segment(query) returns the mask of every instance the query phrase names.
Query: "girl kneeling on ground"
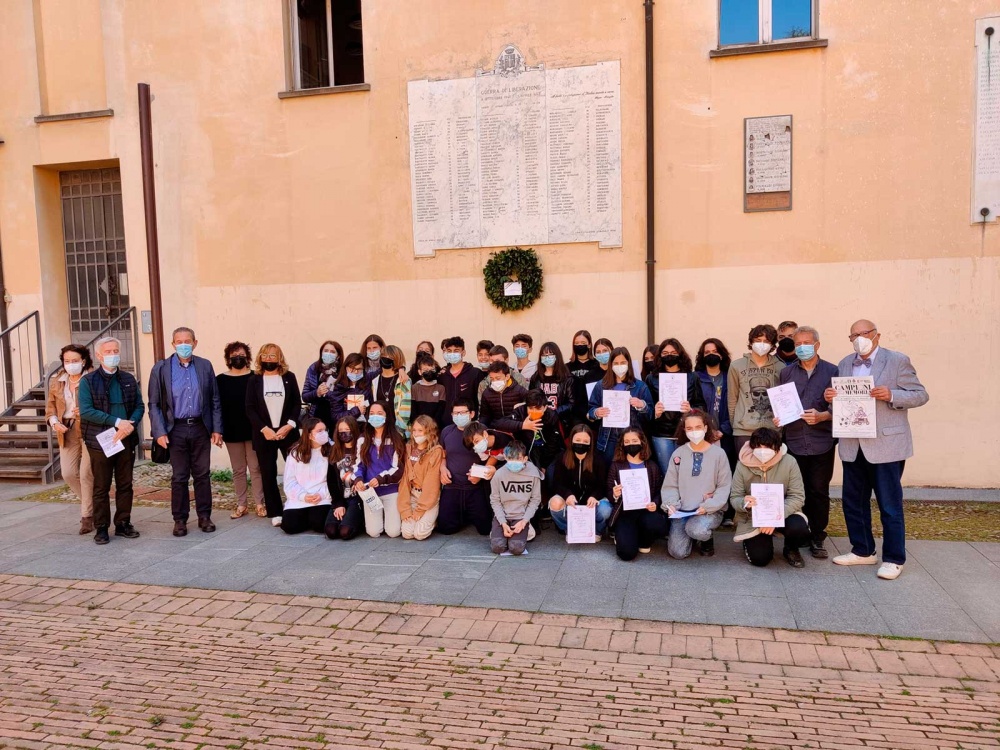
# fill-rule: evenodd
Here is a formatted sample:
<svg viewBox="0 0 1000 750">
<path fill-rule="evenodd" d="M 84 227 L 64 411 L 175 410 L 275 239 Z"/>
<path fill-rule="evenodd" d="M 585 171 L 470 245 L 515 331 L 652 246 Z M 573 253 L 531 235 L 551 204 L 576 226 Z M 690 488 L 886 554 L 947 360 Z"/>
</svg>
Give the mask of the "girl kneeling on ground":
<svg viewBox="0 0 1000 750">
<path fill-rule="evenodd" d="M 406 457 L 403 476 L 399 486 L 398 505 L 401 522 L 401 533 L 404 539 L 424 540 L 430 536 L 437 520 L 441 493 L 441 468 L 444 452 L 438 441 L 437 425 L 428 415 L 421 415 L 410 424 L 411 436 L 406 446 Z"/>
</svg>

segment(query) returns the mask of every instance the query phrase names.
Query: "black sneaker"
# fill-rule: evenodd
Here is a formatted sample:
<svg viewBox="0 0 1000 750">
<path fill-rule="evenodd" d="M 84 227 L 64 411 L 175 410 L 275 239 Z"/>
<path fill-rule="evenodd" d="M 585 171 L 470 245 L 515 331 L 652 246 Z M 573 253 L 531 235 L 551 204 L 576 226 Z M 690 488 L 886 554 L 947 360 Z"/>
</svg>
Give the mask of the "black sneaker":
<svg viewBox="0 0 1000 750">
<path fill-rule="evenodd" d="M 110 541 L 109 535 L 107 527 L 99 527 L 96 531 L 94 538 L 95 543 L 99 545 L 104 545 L 109 543 Z"/>
<path fill-rule="evenodd" d="M 131 539 L 134 538 L 138 538 L 140 534 L 129 521 L 127 522 L 116 526 L 115 535 L 118 536 Z"/>
<path fill-rule="evenodd" d="M 817 559 L 828 559 L 828 551 L 825 549 L 823 541 L 813 541 L 810 545 L 810 551 L 813 557 Z"/>
<path fill-rule="evenodd" d="M 709 540 L 700 542 L 699 549 L 699 554 L 702 556 L 707 556 L 709 557 L 714 556 L 715 552 L 714 542 L 714 538 L 710 538 Z"/>
<path fill-rule="evenodd" d="M 783 556 L 790 566 L 794 568 L 804 568 L 804 562 L 800 552 L 796 549 L 785 549 L 783 552 Z"/>
</svg>

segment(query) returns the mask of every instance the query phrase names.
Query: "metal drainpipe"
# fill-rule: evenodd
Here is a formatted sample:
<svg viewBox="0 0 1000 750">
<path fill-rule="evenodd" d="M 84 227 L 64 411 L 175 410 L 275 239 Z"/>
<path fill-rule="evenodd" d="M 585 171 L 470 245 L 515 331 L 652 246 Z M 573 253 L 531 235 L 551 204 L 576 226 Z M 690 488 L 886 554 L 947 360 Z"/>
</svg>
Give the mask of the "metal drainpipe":
<svg viewBox="0 0 1000 750">
<path fill-rule="evenodd" d="M 147 250 L 154 357 L 156 361 L 163 359 L 165 349 L 163 332 L 161 288 L 155 191 L 154 161 L 152 150 L 151 121 L 151 100 L 149 84 L 139 83 L 138 90 L 141 158 L 143 185 L 144 208 Z"/>
<path fill-rule="evenodd" d="M 655 226 L 654 203 L 654 102 L 653 73 L 653 12 L 654 4 L 653 0 L 644 0 L 643 4 L 645 11 L 645 25 L 646 141 L 646 287 L 647 309 L 647 344 L 655 344 Z"/>
</svg>

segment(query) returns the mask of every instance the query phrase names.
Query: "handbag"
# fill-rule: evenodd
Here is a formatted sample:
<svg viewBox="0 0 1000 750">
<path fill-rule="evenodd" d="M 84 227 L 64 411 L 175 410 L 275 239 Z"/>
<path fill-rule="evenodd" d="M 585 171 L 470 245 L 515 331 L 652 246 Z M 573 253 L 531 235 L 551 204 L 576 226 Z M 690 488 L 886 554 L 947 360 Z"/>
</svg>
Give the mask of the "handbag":
<svg viewBox="0 0 1000 750">
<path fill-rule="evenodd" d="M 170 457 L 169 449 L 162 446 L 154 439 L 152 442 L 150 458 L 153 463 L 158 464 L 164 464 L 169 463 Z M 161 368 L 160 377 L 160 398 L 161 408 L 165 408 L 167 403 L 164 383 Z"/>
</svg>

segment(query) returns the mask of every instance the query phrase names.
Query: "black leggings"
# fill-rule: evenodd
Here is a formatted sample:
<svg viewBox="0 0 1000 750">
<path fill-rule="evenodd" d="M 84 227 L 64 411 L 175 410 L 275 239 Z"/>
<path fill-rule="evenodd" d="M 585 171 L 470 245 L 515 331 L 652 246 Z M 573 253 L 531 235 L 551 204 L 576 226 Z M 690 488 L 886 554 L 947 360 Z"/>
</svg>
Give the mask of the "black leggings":
<svg viewBox="0 0 1000 750">
<path fill-rule="evenodd" d="M 651 547 L 653 540 L 666 537 L 668 527 L 668 520 L 666 515 L 658 509 L 652 512 L 646 509 L 621 511 L 613 529 L 617 556 L 626 562 L 635 559 L 639 553 L 639 549 Z"/>
<path fill-rule="evenodd" d="M 781 534 L 784 538 L 784 551 L 796 550 L 800 547 L 809 545 L 810 539 L 810 530 L 807 520 L 799 515 L 793 515 L 785 518 L 785 528 L 775 528 L 774 535 Z M 743 545 L 747 559 L 754 566 L 763 567 L 769 564 L 774 556 L 774 548 L 772 536 L 761 533 L 751 538 L 744 540 Z"/>
<path fill-rule="evenodd" d="M 311 531 L 318 533 L 324 533 L 331 539 L 351 539 L 359 533 L 363 525 L 361 509 L 357 502 L 352 502 L 341 520 L 336 520 L 334 516 L 334 506 L 327 504 L 283 511 L 281 527 L 286 534 L 295 534 Z"/>
</svg>

